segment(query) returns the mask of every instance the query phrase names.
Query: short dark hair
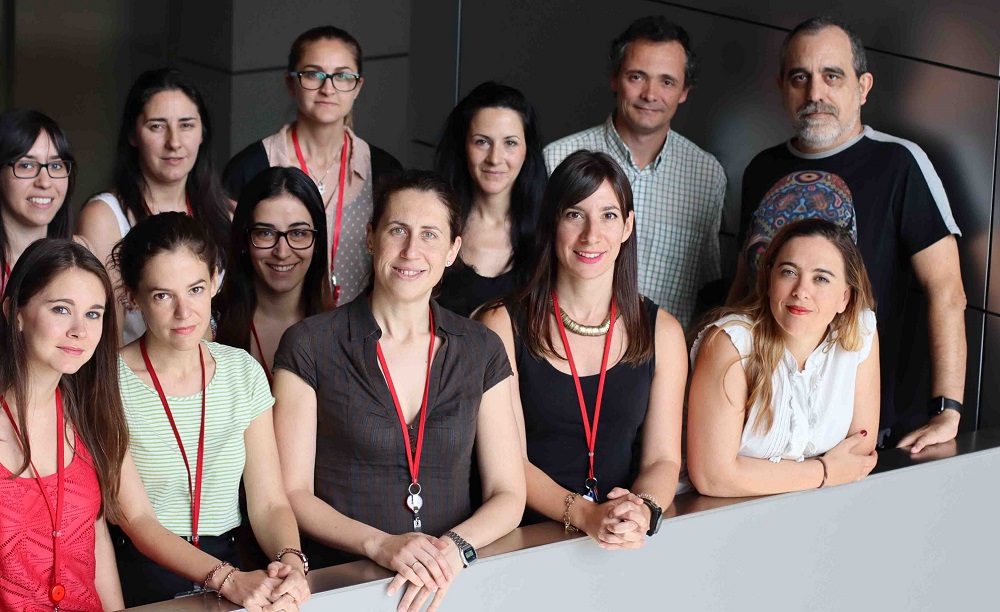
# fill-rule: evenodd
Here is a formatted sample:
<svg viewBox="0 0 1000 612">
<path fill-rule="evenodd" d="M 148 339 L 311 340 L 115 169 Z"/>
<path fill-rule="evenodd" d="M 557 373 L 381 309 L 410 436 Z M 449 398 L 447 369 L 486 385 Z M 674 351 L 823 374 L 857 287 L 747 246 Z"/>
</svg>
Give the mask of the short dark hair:
<svg viewBox="0 0 1000 612">
<path fill-rule="evenodd" d="M 828 16 L 821 16 L 808 19 L 795 26 L 786 36 L 781 47 L 779 59 L 779 77 L 783 79 L 786 67 L 787 52 L 793 39 L 799 35 L 815 35 L 827 28 L 832 27 L 838 28 L 846 34 L 850 41 L 853 59 L 853 68 L 857 77 L 869 72 L 866 53 L 862 39 L 849 25 L 844 22 Z"/>
<path fill-rule="evenodd" d="M 352 48 L 354 59 L 357 65 L 357 72 L 362 75 L 362 50 L 359 42 L 350 34 L 344 30 L 331 25 L 326 25 L 313 28 L 299 35 L 293 43 L 288 56 L 288 71 L 295 71 L 298 64 L 302 58 L 306 45 L 321 40 L 338 40 Z"/>
<path fill-rule="evenodd" d="M 624 32 L 612 42 L 609 55 L 612 76 L 618 76 L 625 56 L 627 46 L 632 42 L 640 40 L 656 43 L 677 42 L 683 47 L 686 57 L 684 79 L 684 88 L 693 87 L 697 81 L 697 57 L 692 49 L 688 33 L 681 27 L 661 16 L 648 16 L 633 21 Z"/>
<path fill-rule="evenodd" d="M 511 222 L 510 235 L 512 254 L 509 263 L 519 282 L 526 281 L 531 271 L 532 252 L 539 207 L 547 176 L 535 111 L 522 92 L 512 87 L 494 82 L 484 82 L 475 88 L 455 106 L 449 115 L 440 141 L 435 152 L 434 164 L 436 172 L 449 183 L 456 192 L 461 203 L 463 217 L 467 217 L 471 211 L 475 184 L 469 172 L 466 143 L 471 122 L 479 111 L 488 108 L 499 108 L 512 110 L 520 116 L 525 136 L 525 160 L 512 187 L 509 216 Z"/>
<path fill-rule="evenodd" d="M 216 244 L 199 221 L 185 213 L 172 211 L 149 216 L 137 223 L 112 250 L 112 264 L 119 272 L 123 287 L 137 293 L 144 268 L 154 256 L 164 253 L 170 253 L 186 248 L 198 259 L 206 264 L 210 272 L 215 273 L 218 269 L 219 253 Z"/>
</svg>

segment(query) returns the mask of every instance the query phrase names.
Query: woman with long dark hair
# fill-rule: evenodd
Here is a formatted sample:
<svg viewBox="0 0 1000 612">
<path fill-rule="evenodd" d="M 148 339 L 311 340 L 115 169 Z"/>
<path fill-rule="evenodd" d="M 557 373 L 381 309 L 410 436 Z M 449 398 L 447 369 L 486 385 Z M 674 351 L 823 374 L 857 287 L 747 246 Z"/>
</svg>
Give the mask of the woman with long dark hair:
<svg viewBox="0 0 1000 612">
<path fill-rule="evenodd" d="M 111 311 L 115 296 L 104 266 L 84 247 L 63 239 L 40 239 L 26 248 L 13 268 L 4 293 L 0 331 L 0 438 L 0 585 L 0 610 L 36 610 L 56 607 L 90 611 L 122 609 L 123 601 L 111 542 L 105 520 L 118 521 L 122 514 L 118 499 L 120 473 L 128 445 L 128 434 L 116 377 L 117 345 L 116 321 Z"/>
<path fill-rule="evenodd" d="M 261 171 L 274 166 L 298 167 L 315 182 L 325 207 L 328 238 L 327 248 L 335 303 L 344 304 L 352 300 L 364 290 L 372 259 L 365 247 L 365 227 L 372 210 L 373 189 L 381 177 L 399 172 L 402 166 L 392 155 L 364 141 L 351 127 L 352 110 L 364 83 L 361 45 L 350 33 L 333 26 L 319 26 L 301 34 L 293 43 L 288 56 L 285 84 L 297 107 L 296 119 L 274 134 L 248 146 L 229 161 L 224 171 L 224 181 L 233 202 L 240 199 L 244 187 Z"/>
<path fill-rule="evenodd" d="M 122 348 L 117 373 L 130 434 L 130 456 L 123 467 L 121 540 L 116 541 L 116 556 L 128 607 L 165 600 L 191 591 L 193 583 L 252 610 L 262 606 L 293 611 L 310 597 L 305 577 L 309 562 L 299 548 L 298 529 L 282 485 L 271 414 L 273 402 L 263 369 L 244 351 L 204 340 L 211 316 L 211 296 L 218 280 L 216 245 L 197 220 L 177 211 L 154 215 L 138 223 L 114 249 L 112 257 L 131 302 L 141 311 L 149 329 L 138 340 Z M 245 483 L 249 518 L 259 545 L 273 562 L 264 571 L 240 572 L 235 531 L 242 523 L 238 492 L 241 479 Z"/>
<path fill-rule="evenodd" d="M 879 415 L 879 355 L 873 293 L 861 255 L 847 230 L 823 219 L 807 219 L 784 225 L 765 249 L 757 277 L 756 294 L 741 304 L 713 311 L 691 352 L 694 367 L 688 411 L 688 461 L 691 480 L 702 494 L 725 497 L 760 495 L 842 484 L 865 477 L 876 465 L 875 446 Z"/>
<path fill-rule="evenodd" d="M 198 220 L 221 250 L 228 244 L 230 224 L 227 199 L 218 178 L 212 156 L 213 137 L 208 109 L 201 94 L 183 74 L 171 67 L 144 72 L 133 84 L 126 99 L 119 131 L 114 166 L 113 191 L 93 196 L 81 212 L 78 231 L 99 259 L 107 263 L 114 245 L 126 235 L 135 224 L 152 215 L 170 211 L 186 213 Z M 132 342 L 146 330 L 139 311 L 129 308 L 124 317 L 122 330 L 124 343 Z M 115 271 L 111 270 L 113 280 L 117 280 Z"/>
<path fill-rule="evenodd" d="M 464 221 L 462 249 L 460 257 L 445 275 L 438 298 L 439 304 L 467 317 L 479 306 L 505 295 L 526 282 L 533 269 L 532 258 L 538 210 L 547 177 L 534 109 L 521 92 L 514 88 L 494 82 L 485 82 L 473 89 L 450 113 L 435 155 L 435 169 L 456 191 L 462 206 Z"/>
<path fill-rule="evenodd" d="M 445 268 L 453 262 L 461 243 L 461 216 L 456 196 L 447 184 L 431 172 L 409 171 L 380 185 L 366 239 L 374 261 L 370 291 L 344 306 L 298 323 L 286 332 L 275 357 L 275 429 L 289 500 L 320 566 L 366 557 L 398 574 L 388 585 L 389 596 L 406 587 L 398 609 L 417 612 L 432 595 L 430 610 L 436 609 L 455 576 L 476 559 L 476 550 L 515 528 L 524 507 L 524 476 L 518 458 L 515 423 L 510 408 L 510 367 L 499 339 L 482 325 L 439 307 L 430 296 Z M 474 444 L 481 472 L 483 504 L 473 511 L 470 495 L 470 467 Z"/>
<path fill-rule="evenodd" d="M 0 215 L 0 293 L 22 252 L 34 241 L 41 238 L 69 238 L 72 230 L 70 200 L 76 180 L 75 159 L 64 133 L 54 120 L 39 111 L 12 108 L 0 115 Z"/>
<path fill-rule="evenodd" d="M 663 509 L 670 505 L 677 488 L 681 457 L 682 410 L 687 369 L 683 331 L 675 318 L 639 294 L 632 194 L 628 179 L 613 159 L 602 153 L 579 151 L 568 156 L 551 174 L 543 199 L 535 254 L 536 266 L 532 280 L 518 293 L 484 313 L 483 321 L 503 339 L 510 361 L 516 363 L 515 378 L 520 392 L 514 395 L 524 450 L 528 508 L 525 523 L 549 519 L 563 523 L 567 531 L 582 530 L 603 548 L 636 548 L 658 530 Z"/>
<path fill-rule="evenodd" d="M 228 257 L 229 266 L 226 282 L 216 301 L 215 308 L 220 317 L 216 339 L 220 343 L 246 350 L 260 361 L 270 379 L 274 353 L 285 330 L 302 319 L 318 314 L 333 306 L 327 265 L 325 216 L 320 195 L 311 179 L 297 168 L 273 167 L 260 173 L 244 188 L 234 214 Z"/>
</svg>

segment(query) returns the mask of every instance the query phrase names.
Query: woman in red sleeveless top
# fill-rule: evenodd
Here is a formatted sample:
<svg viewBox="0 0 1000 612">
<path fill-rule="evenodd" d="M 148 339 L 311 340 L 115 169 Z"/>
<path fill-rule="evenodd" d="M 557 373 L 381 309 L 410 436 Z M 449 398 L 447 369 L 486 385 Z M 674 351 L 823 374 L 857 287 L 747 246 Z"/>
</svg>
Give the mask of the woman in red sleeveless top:
<svg viewBox="0 0 1000 612">
<path fill-rule="evenodd" d="M 117 498 L 120 468 L 127 448 L 127 431 L 118 388 L 116 372 L 117 325 L 111 309 L 113 291 L 103 265 L 84 247 L 63 239 L 42 239 L 27 247 L 14 267 L 4 292 L 0 333 L 0 407 L 0 610 L 110 610 L 124 607 L 105 517 L 114 521 L 120 514 Z"/>
</svg>

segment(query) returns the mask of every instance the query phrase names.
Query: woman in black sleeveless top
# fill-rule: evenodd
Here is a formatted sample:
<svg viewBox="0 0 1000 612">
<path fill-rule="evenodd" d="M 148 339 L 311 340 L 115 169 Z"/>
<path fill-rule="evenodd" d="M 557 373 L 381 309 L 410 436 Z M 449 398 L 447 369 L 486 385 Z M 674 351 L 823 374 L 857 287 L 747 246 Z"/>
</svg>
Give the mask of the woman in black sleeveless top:
<svg viewBox="0 0 1000 612">
<path fill-rule="evenodd" d="M 549 519 L 563 522 L 568 531 L 582 530 L 605 549 L 642 547 L 643 535 L 656 533 L 664 509 L 672 503 L 680 470 L 682 410 L 687 368 L 683 331 L 676 319 L 639 294 L 632 194 L 627 178 L 610 156 L 581 150 L 567 157 L 551 176 L 543 198 L 533 278 L 521 292 L 484 312 L 483 321 L 501 337 L 515 370 L 521 409 L 516 411 L 526 450 L 527 502 L 526 523 Z"/>
</svg>

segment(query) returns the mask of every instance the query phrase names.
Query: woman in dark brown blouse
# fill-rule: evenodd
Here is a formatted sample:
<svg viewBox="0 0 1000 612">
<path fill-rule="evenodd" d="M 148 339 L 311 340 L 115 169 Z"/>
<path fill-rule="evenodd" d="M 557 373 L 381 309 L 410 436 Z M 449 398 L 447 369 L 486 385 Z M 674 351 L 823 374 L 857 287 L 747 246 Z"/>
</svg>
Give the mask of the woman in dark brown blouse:
<svg viewBox="0 0 1000 612">
<path fill-rule="evenodd" d="M 312 317 L 290 328 L 280 343 L 274 362 L 275 425 L 283 474 L 289 498 L 306 539 L 310 558 L 322 565 L 364 556 L 398 573 L 387 589 L 390 595 L 407 585 L 399 610 L 417 610 L 434 594 L 430 609 L 436 609 L 456 574 L 475 559 L 475 550 L 516 528 L 524 507 L 525 484 L 511 399 L 511 368 L 501 340 L 484 326 L 442 309 L 430 298 L 446 267 L 454 262 L 461 244 L 461 212 L 455 193 L 433 173 L 413 171 L 387 181 L 376 194 L 367 239 L 374 266 L 369 292 L 335 310 Z M 482 476 L 483 504 L 473 514 L 468 486 L 474 442 Z"/>
</svg>

